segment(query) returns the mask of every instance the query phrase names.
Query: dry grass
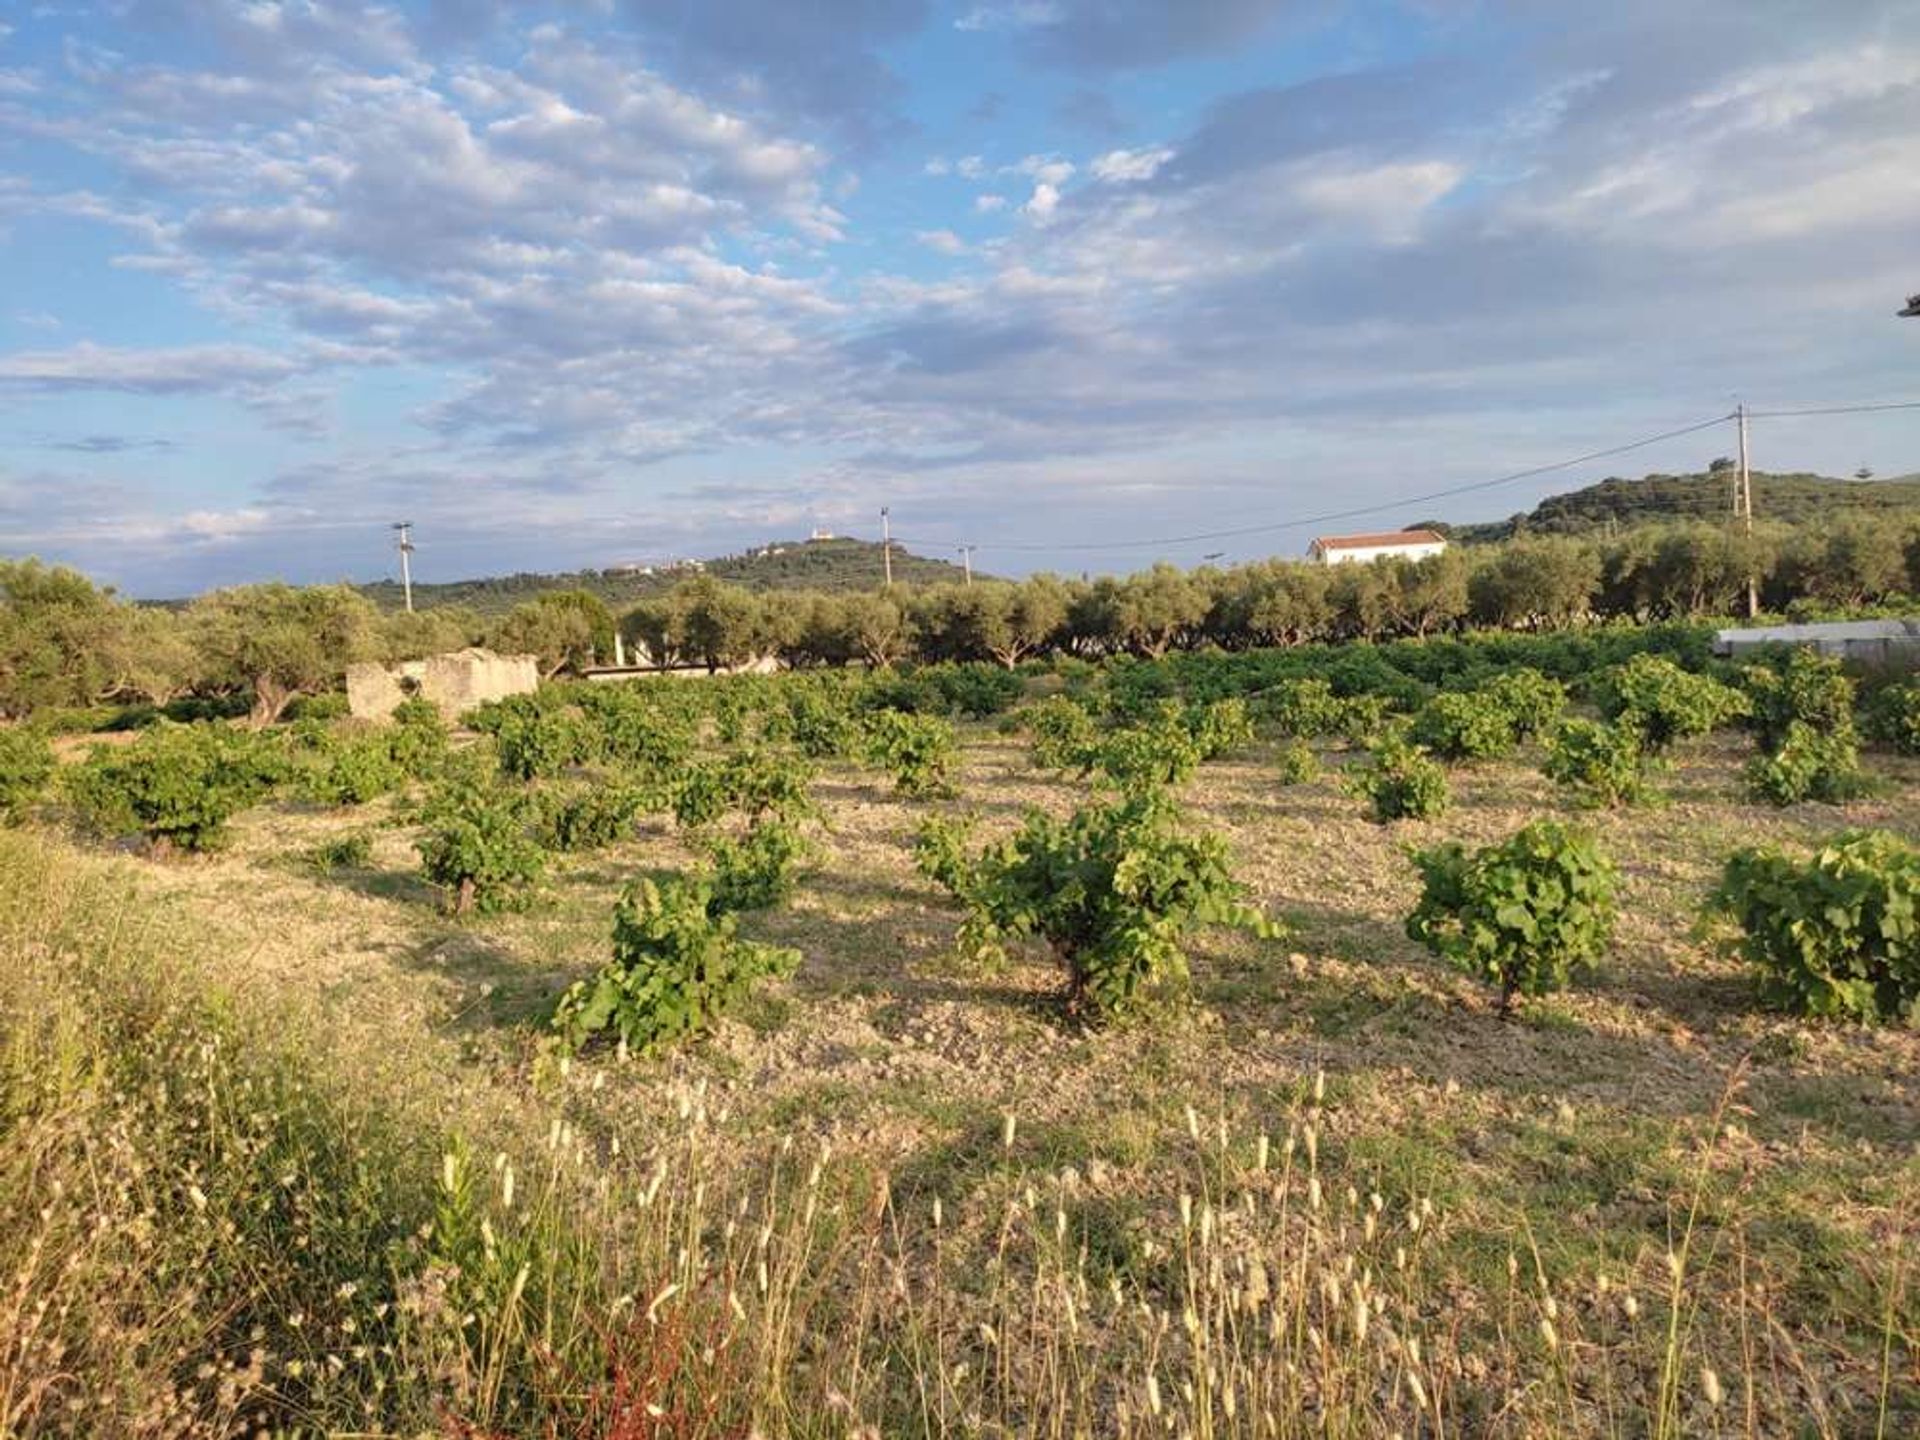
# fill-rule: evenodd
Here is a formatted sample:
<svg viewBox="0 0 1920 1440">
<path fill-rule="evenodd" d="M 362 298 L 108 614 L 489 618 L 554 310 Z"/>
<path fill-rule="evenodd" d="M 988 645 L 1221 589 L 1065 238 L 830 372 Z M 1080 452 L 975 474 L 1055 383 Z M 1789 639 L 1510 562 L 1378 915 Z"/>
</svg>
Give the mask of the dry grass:
<svg viewBox="0 0 1920 1440">
<path fill-rule="evenodd" d="M 587 1233 L 597 1278 L 577 1290 L 571 1344 L 642 1372 L 686 1433 L 1090 1434 L 1899 1435 L 1920 1431 L 1913 1292 L 1901 1269 L 1920 1231 L 1920 1035 L 1816 1026 L 1754 1012 L 1742 976 L 1689 937 L 1693 910 L 1731 845 L 1870 823 L 1920 833 L 1920 766 L 1881 759 L 1896 785 L 1844 810 L 1763 811 L 1739 800 L 1740 746 L 1728 740 L 1684 755 L 1664 808 L 1587 817 L 1624 868 L 1623 923 L 1605 969 L 1587 985 L 1500 1022 L 1491 996 L 1431 961 L 1399 929 L 1416 887 L 1400 847 L 1445 836 L 1492 840 L 1557 803 L 1546 781 L 1515 763 L 1454 772 L 1456 806 L 1443 820 L 1381 829 L 1328 777 L 1283 790 L 1258 756 L 1206 767 L 1185 798 L 1233 840 L 1240 873 L 1293 933 L 1278 945 L 1230 935 L 1202 942 L 1192 1006 L 1148 1028 L 1086 1033 L 1057 1020 L 1054 973 L 1037 962 L 982 976 L 951 956 L 953 922 L 906 856 L 918 808 L 853 769 L 823 780 L 824 858 L 790 907 L 748 920 L 753 936 L 801 948 L 804 968 L 705 1044 L 653 1061 L 556 1063 L 539 1041 L 546 1006 L 602 957 L 613 895 L 636 871 L 685 865 L 689 853 L 668 828 L 567 866 L 531 912 L 459 924 L 435 911 L 404 832 L 378 806 L 351 816 L 281 807 L 244 816 L 227 855 L 161 867 L 66 854 L 206 960 L 206 982 L 295 1007 L 332 1081 L 376 1108 L 399 1096 L 422 1143 L 469 1136 L 477 1154 L 537 1155 L 562 1123 L 569 1165 L 539 1235 Z M 506 1376 L 526 1387 L 523 1296 L 504 1308 L 487 1344 L 420 1339 L 408 1362 L 457 1393 L 480 1428 L 513 1434 Z M 969 741 L 962 790 L 1002 829 L 1027 805 L 1071 806 L 1076 787 L 1030 770 L 1020 745 L 980 733 Z M 312 845 L 352 829 L 373 834 L 369 867 L 317 876 L 294 863 Z M 642 1311 L 669 1285 L 679 1288 L 635 1331 L 621 1295 Z M 718 1386 L 738 1394 L 709 1413 L 691 1407 Z"/>
</svg>

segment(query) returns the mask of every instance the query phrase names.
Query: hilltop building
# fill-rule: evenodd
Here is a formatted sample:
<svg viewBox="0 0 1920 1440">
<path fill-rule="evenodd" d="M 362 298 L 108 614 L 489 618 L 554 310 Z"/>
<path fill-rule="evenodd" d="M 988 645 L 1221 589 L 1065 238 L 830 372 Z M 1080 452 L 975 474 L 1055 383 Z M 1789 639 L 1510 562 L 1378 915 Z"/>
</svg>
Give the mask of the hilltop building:
<svg viewBox="0 0 1920 1440">
<path fill-rule="evenodd" d="M 1430 529 L 1315 537 L 1308 549 L 1308 558 L 1322 564 L 1364 563 L 1387 557 L 1417 560 L 1442 553 L 1447 547 L 1447 539 Z"/>
</svg>

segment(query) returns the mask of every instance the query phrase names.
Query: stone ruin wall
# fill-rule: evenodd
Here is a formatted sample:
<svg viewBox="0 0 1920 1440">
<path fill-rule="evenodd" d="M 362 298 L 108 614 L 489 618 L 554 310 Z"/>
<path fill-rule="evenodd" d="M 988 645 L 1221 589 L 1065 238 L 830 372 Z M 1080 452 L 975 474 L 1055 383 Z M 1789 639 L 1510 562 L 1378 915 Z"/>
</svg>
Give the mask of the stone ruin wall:
<svg viewBox="0 0 1920 1440">
<path fill-rule="evenodd" d="M 449 721 L 486 701 L 534 691 L 540 680 L 537 660 L 529 655 L 504 656 L 480 649 L 471 649 L 390 666 L 369 663 L 349 666 L 345 676 L 350 713 L 358 719 L 385 720 L 402 701 L 416 695 L 431 701 Z"/>
</svg>

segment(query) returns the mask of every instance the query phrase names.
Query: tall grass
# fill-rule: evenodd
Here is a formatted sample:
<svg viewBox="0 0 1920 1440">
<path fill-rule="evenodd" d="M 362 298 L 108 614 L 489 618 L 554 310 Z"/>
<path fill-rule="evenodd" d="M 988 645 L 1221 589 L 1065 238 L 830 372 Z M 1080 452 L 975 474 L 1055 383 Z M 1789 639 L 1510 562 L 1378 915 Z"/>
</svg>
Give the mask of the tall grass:
<svg viewBox="0 0 1920 1440">
<path fill-rule="evenodd" d="M 1752 1258 L 1723 1142 L 1726 1115 L 1680 1137 L 1696 1179 L 1674 1202 L 1675 1232 L 1608 1273 L 1553 1273 L 1518 1215 L 1509 1234 L 1474 1234 L 1433 1200 L 1333 1163 L 1339 1122 L 1315 1083 L 1245 1134 L 1191 1110 L 1165 1145 L 1135 1223 L 1116 1223 L 1105 1174 L 1029 1164 L 1017 1117 L 1007 1117 L 991 1173 L 965 1194 L 904 1185 L 797 1132 L 744 1156 L 726 1112 L 696 1087 L 642 1132 L 618 1132 L 593 1117 L 596 1067 L 643 1063 L 614 1057 L 564 1068 L 542 1138 L 518 1117 L 492 1133 L 451 1134 L 438 1096 L 389 1087 L 297 1006 L 227 990 L 191 932 L 137 906 L 122 878 L 26 837 L 0 836 L 0 1436 L 217 1436 L 253 1433 L 523 1437 L 1022 1435 L 1072 1437 L 1843 1435 L 1914 1433 L 1913 1314 L 1898 1257 L 1913 1217 L 1888 1217 L 1886 1265 L 1873 1268 L 1885 1329 L 1857 1354 L 1785 1322 L 1776 1281 Z"/>
</svg>

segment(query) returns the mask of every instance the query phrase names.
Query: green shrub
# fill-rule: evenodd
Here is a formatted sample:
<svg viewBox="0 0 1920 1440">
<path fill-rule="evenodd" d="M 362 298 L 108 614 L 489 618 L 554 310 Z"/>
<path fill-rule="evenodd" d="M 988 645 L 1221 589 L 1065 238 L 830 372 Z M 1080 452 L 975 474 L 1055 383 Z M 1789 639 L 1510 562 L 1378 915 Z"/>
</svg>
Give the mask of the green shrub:
<svg viewBox="0 0 1920 1440">
<path fill-rule="evenodd" d="M 1455 761 L 1489 759 L 1510 753 L 1519 741 L 1513 717 L 1502 704 L 1485 692 L 1446 692 L 1433 696 L 1415 717 L 1410 738 L 1440 758 Z"/>
<path fill-rule="evenodd" d="M 530 712 L 508 711 L 495 733 L 498 762 L 503 773 L 521 781 L 554 776 L 593 757 L 593 738 L 580 715 L 570 709 L 543 709 Z"/>
<path fill-rule="evenodd" d="M 1649 760 L 1644 756 L 1638 733 L 1629 728 L 1577 718 L 1563 721 L 1552 736 L 1542 767 L 1545 776 L 1570 792 L 1577 803 L 1592 808 L 1608 808 L 1641 804 L 1654 797 L 1648 778 Z"/>
<path fill-rule="evenodd" d="M 1085 707 L 1067 695 L 1054 695 L 1026 709 L 1023 716 L 1032 737 L 1032 763 L 1043 768 L 1069 768 L 1084 769 L 1097 749 L 1099 736 L 1094 719 Z"/>
<path fill-rule="evenodd" d="M 1389 697 L 1380 695 L 1355 695 L 1341 699 L 1336 730 L 1351 746 L 1370 746 L 1379 735 L 1393 707 L 1393 702 Z"/>
<path fill-rule="evenodd" d="M 1875 696 L 1866 713 L 1866 729 L 1870 737 L 1889 745 L 1902 754 L 1920 755 L 1920 681 L 1908 681 L 1884 688 Z"/>
<path fill-rule="evenodd" d="M 959 750 L 953 725 L 938 716 L 882 709 L 869 715 L 866 720 L 866 751 L 869 761 L 891 773 L 899 793 L 916 799 L 951 795 L 953 791 L 950 775 Z"/>
<path fill-rule="evenodd" d="M 788 695 L 783 729 L 802 754 L 814 759 L 845 758 L 856 753 L 862 736 L 862 730 L 851 709 L 841 697 L 824 695 L 814 690 L 800 690 Z"/>
<path fill-rule="evenodd" d="M 1336 695 L 1331 684 L 1323 679 L 1310 677 L 1282 680 L 1264 696 L 1263 711 L 1284 735 L 1302 738 L 1322 738 L 1341 732 L 1349 717 L 1347 704 Z"/>
<path fill-rule="evenodd" d="M 1307 783 L 1319 777 L 1321 767 L 1316 753 L 1304 739 L 1294 738 L 1282 744 L 1276 756 L 1276 772 L 1280 785 L 1287 786 Z"/>
<path fill-rule="evenodd" d="M 794 825 L 781 819 L 764 818 L 751 825 L 742 837 L 720 836 L 708 841 L 707 852 L 713 866 L 711 905 L 717 913 L 770 908 L 790 898 L 795 887 L 797 868 L 810 852 L 809 844 Z"/>
<path fill-rule="evenodd" d="M 436 705 L 416 695 L 403 701 L 393 711 L 387 737 L 391 756 L 407 778 L 416 780 L 427 779 L 444 761 L 449 745 L 449 728 Z"/>
<path fill-rule="evenodd" d="M 542 797 L 542 838 L 549 847 L 561 853 L 580 853 L 602 849 L 628 837 L 636 817 L 649 808 L 649 792 L 635 785 L 596 783 Z"/>
<path fill-rule="evenodd" d="M 1782 808 L 1809 800 L 1838 805 L 1862 795 L 1872 787 L 1859 762 L 1857 743 L 1850 727 L 1832 731 L 1821 730 L 1806 722 L 1797 720 L 1790 722 L 1776 750 L 1753 757 L 1743 774 L 1750 797 Z"/>
<path fill-rule="evenodd" d="M 417 842 L 427 880 L 445 890 L 452 913 L 462 914 L 474 909 L 486 914 L 520 904 L 544 871 L 544 854 L 530 833 L 532 800 L 526 794 L 509 789 L 469 766 L 445 779 L 422 807 L 425 832 Z"/>
<path fill-rule="evenodd" d="M 1453 841 L 1413 855 L 1423 879 L 1423 895 L 1407 922 L 1407 934 L 1460 970 L 1498 986 L 1503 1015 L 1517 994 L 1537 996 L 1564 988 L 1573 969 L 1590 964 L 1605 946 L 1611 930 L 1616 872 L 1591 838 L 1548 820 L 1529 824 L 1506 841 L 1470 853 Z"/>
<path fill-rule="evenodd" d="M 305 787 L 310 797 L 320 803 L 339 806 L 364 804 L 401 787 L 408 774 L 393 756 L 391 732 L 357 732 L 336 736 L 320 752 L 315 766 L 306 776 Z"/>
<path fill-rule="evenodd" d="M 348 696 L 342 691 L 330 691 L 317 694 L 295 696 L 282 713 L 282 718 L 287 721 L 309 720 L 314 721 L 333 721 L 346 718 L 351 714 Z M 203 714 L 190 718 L 221 718 Z"/>
<path fill-rule="evenodd" d="M 1140 793 L 1078 812 L 1063 822 L 1033 811 L 1017 834 L 972 856 L 966 851 L 964 830 L 941 820 L 923 827 L 916 857 L 921 870 L 965 904 L 969 918 L 960 938 L 981 960 L 996 960 L 1009 942 L 1030 937 L 1043 940 L 1066 971 L 1068 1013 L 1099 1019 L 1126 1018 L 1153 989 L 1185 979 L 1189 967 L 1181 943 L 1188 930 L 1203 924 L 1232 925 L 1268 936 L 1275 927 L 1244 902 L 1244 889 L 1230 876 L 1226 843 L 1216 835 L 1183 833 L 1175 807 L 1162 794 Z"/>
<path fill-rule="evenodd" d="M 84 819 L 96 828 L 111 833 L 141 832 L 158 854 L 176 848 L 199 852 L 216 847 L 225 840 L 225 825 L 233 815 L 264 798 L 285 775 L 285 762 L 261 737 L 216 723 L 185 725 L 163 723 L 142 731 L 135 743 L 116 749 L 96 748 L 84 762 L 66 772 L 67 792 Z"/>
<path fill-rule="evenodd" d="M 1516 739 L 1525 740 L 1546 734 L 1565 709 L 1568 698 L 1566 686 L 1529 666 L 1521 666 L 1501 673 L 1480 687 L 1479 692 L 1505 711 L 1509 717 Z"/>
<path fill-rule="evenodd" d="M 1664 751 L 1679 739 L 1705 734 L 1747 712 L 1746 696 L 1710 677 L 1691 673 L 1665 658 L 1641 652 L 1603 678 L 1597 695 L 1604 715 L 1639 735 L 1643 750 L 1653 755 Z"/>
<path fill-rule="evenodd" d="M 985 719 L 1009 710 L 1023 698 L 1026 684 L 1018 673 L 984 661 L 929 666 L 917 672 L 914 678 L 938 696 L 943 708 L 973 719 Z"/>
<path fill-rule="evenodd" d="M 41 794 L 56 768 L 56 760 L 51 745 L 42 733 L 19 725 L 0 724 L 0 821 L 17 820 Z"/>
<path fill-rule="evenodd" d="M 1189 706 L 1185 711 L 1185 720 L 1203 761 L 1214 759 L 1251 744 L 1255 733 L 1251 714 L 1245 701 L 1237 698 L 1229 698 L 1197 706 Z"/>
<path fill-rule="evenodd" d="M 1366 764 L 1354 770 L 1349 789 L 1372 802 L 1374 820 L 1383 824 L 1402 819 L 1432 819 L 1445 812 L 1450 798 L 1444 769 L 1399 735 L 1388 735 L 1375 745 Z"/>
<path fill-rule="evenodd" d="M 1795 723 L 1828 735 L 1853 731 L 1854 684 L 1842 671 L 1841 661 L 1806 648 L 1796 648 L 1779 667 L 1757 665 L 1746 667 L 1742 676 L 1749 699 L 1752 724 L 1761 750 L 1771 753 L 1784 746 Z"/>
<path fill-rule="evenodd" d="M 1914 1023 L 1920 1017 L 1920 852 L 1907 840 L 1886 832 L 1854 832 L 1835 838 L 1802 862 L 1772 847 L 1747 847 L 1729 857 L 1719 886 L 1707 904 L 1707 919 L 1732 922 L 1727 947 L 1753 968 L 1764 1003 L 1811 1016 Z"/>
<path fill-rule="evenodd" d="M 712 824 L 729 812 L 738 811 L 751 819 L 768 814 L 791 820 L 811 811 L 808 789 L 813 771 L 799 760 L 770 751 L 755 749 L 740 752 L 719 761 L 693 765 L 686 771 L 674 793 L 672 805 L 677 822 L 688 829 Z"/>
<path fill-rule="evenodd" d="M 1150 721 L 1106 732 L 1083 764 L 1083 773 L 1097 772 L 1117 788 L 1132 793 L 1164 788 L 1190 779 L 1204 759 L 1204 752 L 1186 722 L 1179 702 L 1164 701 L 1159 715 Z"/>
<path fill-rule="evenodd" d="M 734 915 L 716 910 L 711 883 L 704 877 L 675 877 L 659 885 L 643 879 L 628 889 L 615 911 L 612 960 L 591 980 L 575 983 L 561 999 L 554 1018 L 555 1029 L 576 1050 L 598 1036 L 612 1035 L 632 1050 L 643 1052 L 701 1031 L 738 1004 L 761 978 L 790 974 L 800 959 L 796 951 L 739 940 Z"/>
</svg>

